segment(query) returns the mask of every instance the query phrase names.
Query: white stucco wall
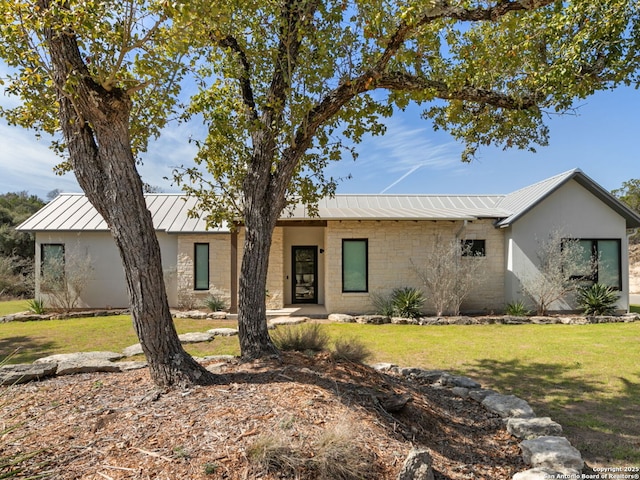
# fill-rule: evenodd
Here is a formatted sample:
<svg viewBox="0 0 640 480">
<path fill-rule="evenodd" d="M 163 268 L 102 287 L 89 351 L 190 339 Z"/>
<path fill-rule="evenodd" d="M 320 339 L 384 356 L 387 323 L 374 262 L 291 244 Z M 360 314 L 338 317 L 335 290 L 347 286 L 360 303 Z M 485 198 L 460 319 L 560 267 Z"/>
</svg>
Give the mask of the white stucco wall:
<svg viewBox="0 0 640 480">
<path fill-rule="evenodd" d="M 40 271 L 41 244 L 64 244 L 66 260 L 75 255 L 81 257 L 89 257 L 92 268 L 90 279 L 82 293 L 78 307 L 103 308 L 125 308 L 129 306 L 129 300 L 123 268 L 119 253 L 109 232 L 60 232 L 52 233 L 36 232 L 36 261 L 37 271 Z M 177 251 L 177 237 L 159 231 L 158 238 L 160 244 L 165 281 L 169 303 L 172 307 L 177 301 L 176 265 Z M 36 296 L 47 298 L 40 292 L 39 275 L 36 275 Z"/>
<path fill-rule="evenodd" d="M 551 232 L 558 231 L 562 237 L 571 238 L 600 239 L 621 239 L 621 264 L 622 286 L 621 297 L 617 307 L 626 311 L 628 307 L 628 249 L 625 220 L 574 180 L 571 180 L 546 198 L 533 209 L 515 222 L 505 233 L 505 261 L 506 265 L 505 292 L 506 303 L 524 298 L 521 292 L 520 279 L 537 269 L 537 254 L 541 243 L 548 239 Z M 575 308 L 570 302 L 561 302 L 551 307 L 560 310 Z"/>
</svg>

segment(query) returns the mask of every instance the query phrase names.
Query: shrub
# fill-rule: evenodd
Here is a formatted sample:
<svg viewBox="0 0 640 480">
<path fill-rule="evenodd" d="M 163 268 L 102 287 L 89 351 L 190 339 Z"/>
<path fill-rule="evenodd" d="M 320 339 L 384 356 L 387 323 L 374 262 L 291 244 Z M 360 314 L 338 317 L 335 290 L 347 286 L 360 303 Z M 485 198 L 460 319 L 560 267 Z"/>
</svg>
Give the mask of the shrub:
<svg viewBox="0 0 640 480">
<path fill-rule="evenodd" d="M 520 300 L 507 304 L 505 313 L 508 315 L 513 316 L 519 317 L 528 316 L 531 312 L 526 306 L 524 302 Z"/>
<path fill-rule="evenodd" d="M 317 323 L 278 328 L 271 334 L 271 338 L 278 349 L 285 351 L 301 351 L 299 352 L 312 351 L 317 352 L 325 350 L 329 342 L 329 336 L 323 328 Z"/>
<path fill-rule="evenodd" d="M 207 308 L 213 312 L 223 311 L 226 309 L 226 305 L 223 299 L 215 295 L 210 295 L 205 299 L 204 303 Z"/>
<path fill-rule="evenodd" d="M 356 363 L 362 363 L 371 357 L 372 353 L 362 341 L 356 338 L 339 338 L 334 341 L 334 348 L 331 357 L 337 360 L 344 360 Z"/>
<path fill-rule="evenodd" d="M 615 309 L 615 304 L 620 296 L 614 288 L 600 283 L 596 283 L 587 287 L 582 287 L 578 289 L 577 298 L 577 302 L 579 306 L 583 311 L 585 315 L 606 315 L 614 313 Z"/>
<path fill-rule="evenodd" d="M 247 448 L 246 452 L 248 460 L 253 467 L 261 473 L 266 473 L 295 474 L 298 469 L 302 466 L 303 462 L 300 454 L 296 452 L 281 439 L 270 435 L 261 435 L 251 444 Z"/>
<path fill-rule="evenodd" d="M 343 425 L 343 428 L 324 432 L 313 444 L 314 455 L 308 462 L 308 467 L 313 473 L 313 478 L 320 480 L 351 480 L 372 478 L 376 477 L 374 457 L 370 451 L 364 451 L 353 438 L 352 430 Z M 355 425 L 350 426 L 357 429 Z"/>
<path fill-rule="evenodd" d="M 393 290 L 391 297 L 394 315 L 406 318 L 417 318 L 421 316 L 421 310 L 425 301 L 422 291 L 418 289 L 410 287 L 405 287 Z"/>
<path fill-rule="evenodd" d="M 372 293 L 371 296 L 375 314 L 382 315 L 388 317 L 392 317 L 394 314 L 394 307 L 393 302 L 391 295 L 387 294 L 379 293 Z"/>
<path fill-rule="evenodd" d="M 27 302 L 28 307 L 31 312 L 36 314 L 41 315 L 45 313 L 45 307 L 43 299 L 39 299 L 35 298 L 37 299 L 32 299 Z"/>
</svg>

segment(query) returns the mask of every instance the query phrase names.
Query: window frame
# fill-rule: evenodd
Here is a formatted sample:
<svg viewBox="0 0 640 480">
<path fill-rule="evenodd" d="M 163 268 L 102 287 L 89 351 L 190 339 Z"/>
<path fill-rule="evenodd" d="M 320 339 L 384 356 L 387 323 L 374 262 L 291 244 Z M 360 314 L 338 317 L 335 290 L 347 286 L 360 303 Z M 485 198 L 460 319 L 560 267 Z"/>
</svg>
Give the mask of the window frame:
<svg viewBox="0 0 640 480">
<path fill-rule="evenodd" d="M 464 257 L 486 257 L 486 239 L 461 239 L 462 255 Z M 481 248 L 477 248 L 475 244 L 481 244 Z M 470 248 L 465 248 L 470 244 Z"/>
<path fill-rule="evenodd" d="M 368 275 L 369 271 L 368 248 L 368 238 L 342 238 L 342 264 L 341 268 L 342 280 L 342 293 L 368 293 L 369 289 Z M 345 289 L 345 244 L 350 243 L 356 243 L 356 242 L 364 244 L 364 289 Z"/>
<path fill-rule="evenodd" d="M 617 245 L 618 258 L 617 259 L 617 285 L 609 285 L 619 291 L 622 291 L 622 240 L 619 238 L 585 238 L 579 237 L 581 238 L 564 239 L 569 240 L 583 242 L 591 242 L 591 259 L 596 258 L 595 266 L 595 270 L 592 275 L 571 275 L 569 278 L 573 280 L 583 280 L 595 283 L 599 283 L 600 260 L 599 255 L 598 242 L 615 242 Z"/>
<path fill-rule="evenodd" d="M 62 276 L 64 276 L 66 263 L 66 249 L 64 243 L 40 243 L 40 276 L 42 277 L 44 274 L 44 270 L 46 266 L 45 262 L 47 255 L 45 255 L 45 251 L 47 247 L 60 247 L 62 252 Z"/>
<path fill-rule="evenodd" d="M 193 271 L 193 280 L 194 278 L 193 286 L 195 291 L 208 291 L 210 288 L 210 243 L 206 242 L 194 242 Z M 199 247 L 206 247 L 206 287 L 199 285 L 199 265 L 198 258 Z"/>
</svg>

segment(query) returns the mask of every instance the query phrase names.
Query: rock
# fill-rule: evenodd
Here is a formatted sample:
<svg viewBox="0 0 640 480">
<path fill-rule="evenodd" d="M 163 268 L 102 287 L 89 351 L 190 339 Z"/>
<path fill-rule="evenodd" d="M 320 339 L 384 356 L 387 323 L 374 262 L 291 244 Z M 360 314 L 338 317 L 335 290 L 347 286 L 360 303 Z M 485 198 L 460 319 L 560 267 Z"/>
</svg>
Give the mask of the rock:
<svg viewBox="0 0 640 480">
<path fill-rule="evenodd" d="M 39 380 L 56 374 L 57 363 L 44 363 L 42 362 L 38 364 L 11 364 L 0 366 L 0 385 L 10 385 L 24 383 L 34 380 Z"/>
<path fill-rule="evenodd" d="M 58 376 L 82 373 L 107 372 L 120 372 L 121 370 L 117 364 L 108 360 L 98 359 L 78 359 L 76 360 L 70 360 L 62 361 L 57 363 L 56 375 Z"/>
<path fill-rule="evenodd" d="M 469 395 L 469 389 L 464 387 L 454 387 L 450 390 L 457 396 L 463 398 L 467 398 Z"/>
<path fill-rule="evenodd" d="M 398 317 L 391 317 L 390 322 L 390 323 L 395 324 L 408 324 L 415 325 L 419 324 L 419 320 L 414 318 Z"/>
<path fill-rule="evenodd" d="M 206 332 L 209 333 L 215 336 L 233 336 L 238 335 L 238 330 L 233 328 L 214 328 L 216 329 L 211 329 Z"/>
<path fill-rule="evenodd" d="M 510 418 L 507 422 L 507 428 L 508 432 L 517 437 L 523 439 L 533 439 L 542 436 L 556 436 L 562 434 L 562 429 L 561 425 L 553 421 L 548 417 L 540 417 L 538 418 Z"/>
<path fill-rule="evenodd" d="M 523 459 L 525 463 L 534 467 L 538 467 L 563 470 L 569 469 L 581 471 L 584 466 L 584 462 L 579 451 L 574 448 L 566 438 L 557 436 L 545 436 L 530 440 L 526 440 L 520 443 Z"/>
<path fill-rule="evenodd" d="M 382 315 L 360 315 L 355 317 L 355 322 L 362 324 L 383 324 L 390 323 L 390 318 Z"/>
<path fill-rule="evenodd" d="M 527 402 L 513 395 L 506 395 L 496 394 L 487 396 L 482 402 L 482 405 L 489 410 L 494 412 L 504 418 L 509 417 L 530 418 L 535 416 L 534 412 Z"/>
<path fill-rule="evenodd" d="M 439 381 L 443 386 L 452 387 L 461 387 L 469 389 L 475 389 L 480 388 L 481 385 L 477 382 L 467 377 L 463 376 L 458 376 L 447 374 L 442 374 Z"/>
<path fill-rule="evenodd" d="M 579 470 L 567 470 L 559 471 L 549 468 L 535 468 L 516 473 L 512 478 L 512 480 L 545 480 L 567 478 L 577 479 L 581 478 Z"/>
<path fill-rule="evenodd" d="M 399 412 L 405 407 L 408 402 L 412 401 L 412 396 L 408 394 L 399 395 L 397 394 L 393 394 L 389 395 L 381 396 L 376 397 L 383 409 L 390 413 L 394 413 Z"/>
<path fill-rule="evenodd" d="M 420 368 L 416 367 L 395 367 L 391 370 L 395 373 L 399 375 L 407 377 L 413 375 L 420 376 L 424 370 Z"/>
<path fill-rule="evenodd" d="M 397 480 L 434 480 L 434 474 L 431 466 L 432 462 L 430 454 L 425 450 L 412 449 L 407 457 L 399 474 L 398 475 Z"/>
<path fill-rule="evenodd" d="M 382 363 L 377 363 L 369 366 L 378 371 L 382 371 L 384 372 L 389 371 L 395 368 L 397 368 L 397 365 L 390 363 L 384 363 L 380 362 Z"/>
<path fill-rule="evenodd" d="M 490 395 L 496 395 L 497 393 L 496 391 L 489 389 L 474 389 L 469 392 L 469 397 L 476 401 L 481 403 L 484 399 Z"/>
<path fill-rule="evenodd" d="M 122 362 L 116 362 L 115 364 L 122 372 L 140 369 L 145 368 L 149 365 L 146 361 L 124 361 Z"/>
<path fill-rule="evenodd" d="M 353 316 L 344 314 L 333 313 L 328 316 L 328 320 L 332 322 L 341 323 L 353 323 L 355 322 L 355 318 Z"/>
<path fill-rule="evenodd" d="M 431 384 L 439 382 L 444 375 L 449 375 L 445 371 L 439 370 L 422 370 L 416 373 L 416 375 L 420 380 Z"/>
<path fill-rule="evenodd" d="M 143 351 L 140 343 L 138 343 L 125 348 L 122 353 L 126 357 L 134 356 L 143 354 Z"/>
<path fill-rule="evenodd" d="M 296 317 L 283 316 L 277 317 L 269 320 L 269 324 L 274 326 L 283 325 L 295 325 L 305 323 L 309 321 L 309 317 Z"/>
<path fill-rule="evenodd" d="M 34 361 L 34 364 L 45 363 L 77 362 L 76 363 L 88 361 L 113 361 L 118 360 L 124 357 L 124 354 L 106 351 L 94 351 L 92 352 L 84 352 L 65 354 L 57 354 L 40 358 Z"/>
<path fill-rule="evenodd" d="M 205 332 L 192 332 L 188 333 L 182 334 L 178 336 L 181 343 L 196 343 L 207 342 L 213 340 L 214 336 L 213 334 Z"/>
</svg>

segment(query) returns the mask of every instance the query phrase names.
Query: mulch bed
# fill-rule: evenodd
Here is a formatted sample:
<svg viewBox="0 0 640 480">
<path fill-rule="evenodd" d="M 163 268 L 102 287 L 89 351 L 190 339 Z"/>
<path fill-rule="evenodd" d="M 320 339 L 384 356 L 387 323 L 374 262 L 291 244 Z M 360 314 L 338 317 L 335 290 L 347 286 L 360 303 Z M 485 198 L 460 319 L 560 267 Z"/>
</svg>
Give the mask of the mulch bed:
<svg viewBox="0 0 640 480">
<path fill-rule="evenodd" d="M 321 440 L 328 432 L 345 438 L 368 462 L 365 479 L 395 479 L 412 447 L 429 449 L 436 479 L 507 479 L 524 468 L 517 440 L 505 431 L 502 420 L 471 399 L 461 399 L 444 388 L 414 384 L 403 378 L 384 374 L 364 365 L 335 362 L 326 353 L 311 357 L 297 353 L 283 353 L 282 358 L 245 363 L 234 361 L 211 364 L 207 367 L 221 376 L 219 385 L 160 392 L 155 389 L 146 370 L 118 373 L 67 376 L 0 389 L 0 430 L 15 424 L 18 428 L 0 437 L 0 459 L 34 452 L 33 456 L 21 462 L 19 478 L 38 474 L 57 479 L 239 479 L 318 478 L 323 474 L 300 465 L 294 474 L 284 463 L 253 462 L 250 452 L 265 439 L 275 440 L 298 458 L 312 459 L 320 454 Z M 407 394 L 413 399 L 398 413 L 388 413 L 383 407 L 385 397 Z M 336 456 L 335 465 L 345 460 Z"/>
</svg>

